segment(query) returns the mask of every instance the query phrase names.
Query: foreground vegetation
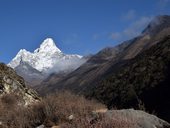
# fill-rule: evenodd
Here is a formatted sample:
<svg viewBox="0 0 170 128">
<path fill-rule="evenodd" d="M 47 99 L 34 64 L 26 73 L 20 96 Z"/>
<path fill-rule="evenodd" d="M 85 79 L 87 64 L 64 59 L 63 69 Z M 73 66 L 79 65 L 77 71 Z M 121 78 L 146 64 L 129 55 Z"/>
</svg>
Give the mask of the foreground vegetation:
<svg viewBox="0 0 170 128">
<path fill-rule="evenodd" d="M 34 128 L 38 126 L 43 124 L 46 127 L 58 126 L 61 128 L 116 128 L 131 128 L 134 126 L 134 122 L 127 119 L 120 119 L 106 117 L 104 114 L 95 112 L 95 111 L 106 108 L 105 107 L 105 106 L 96 102 L 97 101 L 89 101 L 87 100 L 83 97 L 74 95 L 68 92 L 63 92 L 47 96 L 40 101 L 30 106 L 23 106 L 20 101 L 20 98 L 13 94 L 7 94 L 1 97 L 0 102 L 0 121 L 1 123 L 0 128 Z"/>
</svg>

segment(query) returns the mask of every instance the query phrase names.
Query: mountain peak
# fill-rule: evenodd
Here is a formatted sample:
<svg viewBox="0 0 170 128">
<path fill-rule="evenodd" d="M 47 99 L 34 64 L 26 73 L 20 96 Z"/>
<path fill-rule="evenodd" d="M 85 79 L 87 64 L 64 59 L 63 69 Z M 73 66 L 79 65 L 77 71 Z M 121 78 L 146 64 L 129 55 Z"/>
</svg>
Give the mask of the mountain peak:
<svg viewBox="0 0 170 128">
<path fill-rule="evenodd" d="M 152 24 L 152 27 L 156 27 L 154 26 L 159 25 L 169 24 L 170 22 L 170 16 L 166 15 L 159 15 L 154 18 L 153 19 L 150 23 L 151 26 Z"/>
<path fill-rule="evenodd" d="M 42 43 L 40 46 L 40 47 L 49 46 L 56 46 L 53 39 L 51 38 L 46 38 Z"/>
<path fill-rule="evenodd" d="M 170 27 L 170 16 L 168 15 L 159 15 L 157 16 L 151 20 L 151 21 L 148 25 L 144 30 L 142 33 L 144 34 L 148 34 L 153 35 L 160 32 L 161 31 L 166 28 Z"/>
<path fill-rule="evenodd" d="M 24 62 L 25 63 L 26 63 L 35 69 L 41 72 L 43 72 L 45 73 L 49 71 L 50 73 L 51 71 L 53 72 L 52 68 L 54 67 L 56 73 L 57 72 L 64 71 L 69 69 L 70 70 L 75 69 L 87 60 L 83 59 L 82 60 L 82 56 L 74 54 L 64 54 L 56 45 L 52 38 L 46 38 L 41 44 L 39 48 L 38 48 L 32 53 L 24 49 L 21 49 L 16 56 L 8 65 L 9 66 L 13 68 L 15 68 Z"/>
<path fill-rule="evenodd" d="M 33 52 L 36 53 L 41 52 L 39 53 L 46 52 L 52 52 L 52 53 L 56 52 L 61 53 L 61 51 L 56 45 L 52 38 L 48 38 L 44 40 L 40 46 L 41 47 L 37 49 Z"/>
</svg>

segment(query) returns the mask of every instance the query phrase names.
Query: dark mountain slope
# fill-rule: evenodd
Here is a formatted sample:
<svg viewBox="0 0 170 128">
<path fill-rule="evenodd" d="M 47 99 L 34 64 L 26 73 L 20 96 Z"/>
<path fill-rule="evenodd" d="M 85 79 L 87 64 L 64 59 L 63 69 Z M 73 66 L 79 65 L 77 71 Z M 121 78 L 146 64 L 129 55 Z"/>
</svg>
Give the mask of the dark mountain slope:
<svg viewBox="0 0 170 128">
<path fill-rule="evenodd" d="M 54 92 L 55 90 L 62 89 L 68 89 L 77 92 L 83 92 L 87 89 L 92 88 L 90 87 L 91 83 L 92 83 L 103 76 L 110 68 L 116 59 L 116 57 L 119 52 L 117 49 L 117 48 L 108 48 L 101 51 L 97 54 L 93 56 L 84 64 L 78 68 L 78 69 L 67 75 L 62 79 L 58 81 L 54 82 L 45 82 L 48 84 L 44 85 L 39 85 L 40 92 L 47 93 Z M 45 88 L 41 88 L 41 87 L 45 86 Z M 126 47 L 126 44 L 122 44 L 125 45 Z M 108 51 L 107 51 L 108 49 L 110 50 Z M 58 78 L 58 76 L 55 77 Z"/>
<path fill-rule="evenodd" d="M 147 111 L 154 112 L 160 117 L 170 122 L 170 78 L 170 35 L 160 41 L 159 43 L 135 57 L 135 58 L 124 63 L 120 69 L 116 72 L 112 73 L 109 77 L 101 82 L 100 85 L 96 86 L 91 93 L 90 96 L 95 98 L 104 103 L 110 108 L 115 106 L 119 108 L 129 108 L 134 107 L 138 109 L 144 105 Z"/>
<path fill-rule="evenodd" d="M 121 56 L 124 59 L 130 59 L 134 57 L 138 54 L 154 45 L 158 42 L 159 42 L 161 38 L 166 36 L 169 35 L 170 31 L 170 16 L 166 15 L 161 15 L 163 16 L 158 16 L 153 19 L 144 30 L 141 34 L 141 35 L 134 39 L 135 41 L 132 42 L 123 53 Z"/>
</svg>

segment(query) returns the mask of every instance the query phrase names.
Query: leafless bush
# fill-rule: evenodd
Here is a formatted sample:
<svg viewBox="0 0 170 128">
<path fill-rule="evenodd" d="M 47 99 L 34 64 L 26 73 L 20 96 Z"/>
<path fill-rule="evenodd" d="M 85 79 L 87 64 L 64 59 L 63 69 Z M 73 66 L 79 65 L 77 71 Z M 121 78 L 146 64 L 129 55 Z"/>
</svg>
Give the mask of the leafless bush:
<svg viewBox="0 0 170 128">
<path fill-rule="evenodd" d="M 13 100 L 14 96 L 13 94 L 9 95 L 6 97 L 2 97 L 0 101 L 0 119 L 3 123 L 3 128 L 31 128 L 43 124 L 48 127 L 50 127 L 54 125 L 59 125 L 63 128 L 117 128 L 124 128 L 124 127 L 128 128 L 130 127 L 132 123 L 130 121 L 126 120 L 118 119 L 119 120 L 111 119 L 101 114 L 93 114 L 92 111 L 97 110 L 103 108 L 105 108 L 105 106 L 95 101 L 91 101 L 87 100 L 82 96 L 73 95 L 72 93 L 68 92 L 58 92 L 58 93 L 51 95 L 48 96 L 44 98 L 39 102 L 38 102 L 33 105 L 26 107 L 20 105 L 16 105 L 17 101 L 17 99 Z M 69 118 L 70 115 L 73 115 L 73 119 L 71 121 Z M 10 105 L 8 104 L 12 104 L 13 107 L 6 107 L 6 105 Z"/>
<path fill-rule="evenodd" d="M 22 100 L 18 95 L 17 95 L 13 93 L 9 94 L 5 94 L 1 96 L 0 100 L 3 105 L 3 107 L 8 107 L 6 108 L 11 109 L 16 106 L 23 101 Z"/>
<path fill-rule="evenodd" d="M 137 128 L 134 126 L 136 126 L 135 122 L 131 122 L 130 120 L 118 119 L 110 118 L 102 114 L 101 115 L 100 113 L 98 118 L 91 118 L 88 116 L 87 116 L 83 118 L 78 118 L 73 121 L 74 122 L 69 123 L 65 123 L 61 125 L 61 128 Z"/>
</svg>

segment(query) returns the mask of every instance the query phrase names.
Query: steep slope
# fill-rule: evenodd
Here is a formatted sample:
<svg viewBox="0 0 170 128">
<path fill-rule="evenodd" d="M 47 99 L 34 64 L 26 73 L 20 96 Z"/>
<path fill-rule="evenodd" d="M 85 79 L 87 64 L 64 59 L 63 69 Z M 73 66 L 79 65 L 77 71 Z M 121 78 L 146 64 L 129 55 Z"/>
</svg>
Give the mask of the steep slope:
<svg viewBox="0 0 170 128">
<path fill-rule="evenodd" d="M 43 41 L 43 42 L 40 46 L 40 48 L 38 48 L 32 53 L 23 49 L 20 50 L 16 56 L 8 65 L 9 66 L 15 69 L 19 75 L 21 75 L 31 86 L 36 85 L 40 83 L 41 82 L 52 73 L 59 73 L 61 72 L 68 73 L 76 69 L 77 68 L 86 61 L 86 59 L 79 55 L 74 54 L 70 55 L 69 54 L 65 54 L 59 49 L 57 47 L 54 42 L 51 38 L 47 38 L 47 39 Z"/>
<path fill-rule="evenodd" d="M 79 67 L 79 68 L 68 75 L 63 79 L 60 80 L 55 83 L 48 83 L 47 88 L 43 89 L 40 89 L 40 92 L 46 93 L 48 92 L 52 92 L 58 89 L 68 89 L 73 91 L 77 93 L 83 93 L 87 91 L 87 92 L 96 85 L 103 79 L 111 73 L 117 71 L 122 64 L 122 60 L 126 60 L 134 58 L 135 56 L 149 48 L 157 43 L 163 37 L 169 34 L 170 32 L 170 16 L 164 16 L 159 16 L 154 19 L 151 22 L 143 32 L 142 34 L 135 38 L 131 40 L 123 42 L 123 43 L 115 47 L 111 48 L 107 48 L 102 50 L 98 53 L 90 58 L 87 62 Z"/>
<path fill-rule="evenodd" d="M 37 70 L 31 66 L 27 63 L 22 61 L 20 61 L 20 63 L 15 69 L 15 70 L 17 73 L 19 75 L 23 77 L 27 85 L 32 86 L 34 86 L 41 83 L 47 76 L 41 72 Z"/>
<path fill-rule="evenodd" d="M 28 105 L 39 100 L 39 98 L 36 92 L 33 90 L 26 87 L 24 81 L 22 77 L 18 76 L 12 68 L 8 67 L 4 64 L 0 63 L 0 97 L 6 94 L 14 94 L 20 97 L 21 98 L 24 105 Z"/>
<path fill-rule="evenodd" d="M 112 62 L 116 59 L 116 56 L 118 53 L 119 52 L 117 48 L 106 48 L 109 49 L 110 49 L 110 53 L 104 51 L 108 51 L 105 49 L 97 54 L 93 56 L 85 63 L 77 69 L 58 81 L 59 80 L 55 81 L 51 82 L 52 81 L 46 81 L 46 83 L 40 83 L 45 85 L 44 86 L 42 86 L 46 88 L 41 88 L 39 85 L 38 91 L 43 94 L 49 93 L 59 89 L 68 89 L 77 92 L 82 92 L 86 90 L 86 88 L 90 89 L 90 83 L 94 82 L 97 79 L 102 77 L 108 71 L 111 66 Z M 107 57 L 105 56 L 110 55 Z M 123 45 L 127 46 L 124 44 L 123 44 Z M 122 50 L 124 48 L 123 46 Z M 57 76 L 56 79 L 58 79 Z"/>
<path fill-rule="evenodd" d="M 169 79 L 170 75 L 170 36 L 164 38 L 157 44 L 153 46 L 149 49 L 140 54 L 133 59 L 125 62 L 122 66 L 117 72 L 113 72 L 108 78 L 104 80 L 97 86 L 91 91 L 90 97 L 94 97 L 100 101 L 106 104 L 110 108 L 114 107 L 121 108 L 129 108 L 133 107 L 138 108 L 145 107 L 146 111 L 153 112 L 153 111 L 160 117 L 165 120 L 170 121 L 170 92 L 170 85 L 169 87 L 170 81 Z"/>
<path fill-rule="evenodd" d="M 158 42 L 159 42 L 161 38 L 166 36 L 169 35 L 170 29 L 170 16 L 166 15 L 162 15 L 164 16 L 158 16 L 153 19 L 144 30 L 141 34 L 141 35 L 136 38 L 135 39 L 127 48 L 124 52 L 122 56 L 123 59 L 130 59 L 134 57 L 141 52 L 149 48 L 154 45 Z"/>
</svg>

